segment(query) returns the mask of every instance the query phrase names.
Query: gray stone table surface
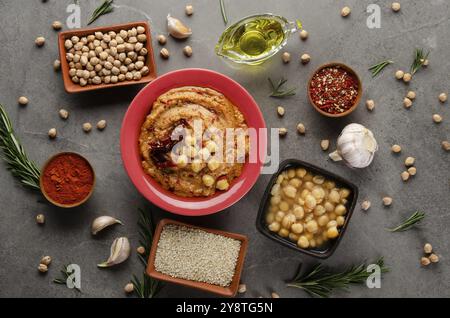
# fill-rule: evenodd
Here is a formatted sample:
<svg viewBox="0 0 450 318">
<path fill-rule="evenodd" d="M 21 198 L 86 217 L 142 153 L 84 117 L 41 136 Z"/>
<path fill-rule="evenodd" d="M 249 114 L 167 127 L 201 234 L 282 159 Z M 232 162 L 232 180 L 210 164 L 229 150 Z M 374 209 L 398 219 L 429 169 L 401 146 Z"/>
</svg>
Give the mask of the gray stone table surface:
<svg viewBox="0 0 450 318">
<path fill-rule="evenodd" d="M 370 199 L 373 207 L 365 213 L 357 207 L 347 232 L 335 254 L 322 263 L 337 268 L 382 256 L 392 271 L 385 275 L 380 289 L 369 289 L 364 286 L 354 286 L 347 292 L 338 292 L 333 295 L 348 297 L 410 297 L 450 296 L 449 235 L 450 218 L 449 157 L 440 147 L 441 140 L 449 139 L 450 105 L 438 103 L 438 94 L 449 90 L 450 4 L 445 0 L 415 1 L 400 1 L 403 7 L 399 13 L 391 12 L 390 1 L 332 0 L 225 0 L 230 22 L 255 13 L 273 12 L 291 20 L 300 18 L 311 36 L 303 43 L 295 34 L 286 48 L 292 55 L 291 63 L 284 66 L 279 56 L 260 66 L 249 68 L 232 68 L 214 54 L 214 46 L 224 27 L 217 1 L 209 0 L 129 0 L 116 0 L 116 11 L 99 19 L 94 26 L 149 19 L 153 36 L 166 32 L 166 17 L 169 13 L 187 22 L 193 29 L 193 36 L 183 43 L 169 39 L 167 45 L 172 57 L 166 61 L 158 57 L 159 43 L 153 42 L 159 74 L 182 68 L 199 67 L 215 70 L 230 76 L 248 89 L 258 103 L 269 128 L 286 127 L 289 135 L 280 141 L 281 159 L 296 158 L 316 164 L 351 180 L 359 186 L 361 199 Z M 13 179 L 4 164 L 0 163 L 0 297 L 124 297 L 123 288 L 133 274 L 139 274 L 143 268 L 134 252 L 128 262 L 114 268 L 101 270 L 95 265 L 107 258 L 112 240 L 119 236 L 128 236 L 134 248 L 138 246 L 138 208 L 152 209 L 156 218 L 167 217 L 247 235 L 251 241 L 242 278 L 248 290 L 244 297 L 268 297 L 273 290 L 283 297 L 308 297 L 303 291 L 286 287 L 285 282 L 295 274 L 299 263 L 314 264 L 316 260 L 283 247 L 259 234 L 254 226 L 257 210 L 270 175 L 262 175 L 251 191 L 235 205 L 216 215 L 196 218 L 179 217 L 155 208 L 138 193 L 125 173 L 120 156 L 119 137 L 121 122 L 129 104 L 141 87 L 108 90 L 76 95 L 65 94 L 60 73 L 53 72 L 52 63 L 57 57 L 57 33 L 50 28 L 53 20 L 67 21 L 66 8 L 73 0 L 50 0 L 45 3 L 37 0 L 1 0 L 0 8 L 0 101 L 9 112 L 17 132 L 30 156 L 40 165 L 52 154 L 68 150 L 82 153 L 93 163 L 98 179 L 96 190 L 90 201 L 82 207 L 66 211 L 42 203 L 39 196 L 24 189 Z M 354 114 L 336 121 L 322 117 L 310 107 L 306 93 L 306 83 L 312 71 L 321 64 L 332 60 L 341 61 L 353 67 L 362 78 L 364 89 L 363 102 Z M 332 162 L 320 148 L 320 139 L 330 139 L 332 148 L 341 129 L 350 122 L 358 122 L 372 129 L 381 146 L 372 165 L 365 170 L 354 170 Z M 408 69 L 417 46 L 431 50 L 429 67 L 419 72 L 408 86 L 394 79 L 395 69 Z M 82 294 L 52 283 L 62 265 L 68 263 L 80 264 L 82 271 Z M 283 100 L 270 99 L 267 80 L 269 76 L 275 78 L 283 76 L 299 88 L 296 96 Z M 397 223 L 416 210 L 426 211 L 427 216 L 421 227 L 402 233 L 388 233 L 386 228 Z M 105 214 L 115 216 L 124 222 L 125 226 L 117 226 L 94 238 L 90 235 L 90 223 L 97 216 Z M 165 297 L 211 297 L 207 293 L 168 284 L 158 296 Z M 439 263 L 423 269 L 419 263 L 424 242 L 431 242 L 442 259 Z M 409 155 L 417 159 L 417 176 L 407 183 L 401 181 L 400 172 L 404 170 L 403 159 Z M 372 3 L 381 6 L 381 29 L 368 29 L 366 7 Z M 373 80 L 367 69 L 371 64 L 387 58 L 393 59 L 395 63 Z M 100 0 L 79 0 L 83 27 Z M 95 130 L 86 135 L 81 127 L 84 122 L 95 122 L 105 118 L 109 124 L 103 133 Z M 47 275 L 39 275 L 37 266 L 42 255 L 51 255 L 54 260 Z M 402 100 L 409 88 L 418 93 L 410 111 L 403 109 Z M 377 107 L 371 114 L 363 107 L 366 99 L 374 99 Z M 295 129 L 300 120 L 308 127 L 306 136 L 299 136 Z M 70 111 L 70 119 L 64 122 L 57 115 L 62 106 Z M 390 145 L 398 143 L 404 148 L 399 157 L 391 154 Z M 48 140 L 47 131 L 54 126 L 60 132 L 57 140 Z M 304 67 L 297 56 L 306 52 L 311 55 L 311 62 Z M 387 195 L 393 197 L 393 206 L 383 209 L 381 198 Z M 352 14 L 345 20 L 339 14 L 344 5 L 352 7 Z M 24 94 L 31 101 L 27 107 L 19 107 L 16 100 Z M 34 41 L 41 34 L 48 40 L 43 48 L 36 48 Z M 190 59 L 183 56 L 182 49 L 187 44 L 192 46 L 194 53 Z M 34 216 L 44 213 L 47 220 L 45 226 L 37 226 Z M 191 17 L 185 17 L 184 6 L 193 3 L 195 14 Z M 445 120 L 438 126 L 432 122 L 433 113 L 440 113 Z M 280 104 L 286 108 L 286 115 L 279 119 L 275 108 Z"/>
</svg>

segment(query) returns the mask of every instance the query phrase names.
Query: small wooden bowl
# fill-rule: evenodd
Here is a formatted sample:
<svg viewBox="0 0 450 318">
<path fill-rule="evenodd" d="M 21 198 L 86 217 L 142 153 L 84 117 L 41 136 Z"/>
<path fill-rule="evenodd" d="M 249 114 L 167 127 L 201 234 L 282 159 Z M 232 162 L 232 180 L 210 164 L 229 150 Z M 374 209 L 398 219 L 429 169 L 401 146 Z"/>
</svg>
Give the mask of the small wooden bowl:
<svg viewBox="0 0 450 318">
<path fill-rule="evenodd" d="M 151 34 L 149 25 L 145 20 L 140 22 L 136 22 L 99 27 L 71 30 L 59 33 L 58 37 L 60 61 L 61 61 L 61 67 L 65 90 L 69 93 L 76 93 L 123 86 L 142 84 L 150 82 L 157 77 L 157 73 L 154 59 Z M 111 31 L 118 32 L 121 30 L 128 30 L 136 26 L 141 26 L 145 28 L 145 33 L 147 37 L 147 40 L 144 47 L 148 50 L 148 52 L 145 64 L 149 69 L 149 73 L 139 80 L 125 81 L 114 84 L 104 84 L 104 83 L 97 85 L 91 84 L 83 87 L 78 84 L 72 82 L 72 80 L 69 74 L 69 64 L 66 59 L 66 51 L 64 43 L 66 39 L 69 39 L 73 36 L 83 37 L 98 32 L 103 32 L 103 33 Z"/>
<path fill-rule="evenodd" d="M 148 275 L 156 279 L 185 286 L 202 290 L 226 297 L 232 297 L 236 295 L 239 286 L 241 274 L 248 245 L 248 237 L 238 234 L 211 229 L 199 227 L 168 219 L 162 219 L 159 223 L 155 231 L 147 267 L 146 271 Z M 241 241 L 241 246 L 237 262 L 234 276 L 230 286 L 224 287 L 207 283 L 188 280 L 179 278 L 175 278 L 165 274 L 156 271 L 154 263 L 159 240 L 160 240 L 160 236 L 164 226 L 169 224 L 188 227 L 191 228 L 203 230 L 203 231 L 227 237 Z"/>
<path fill-rule="evenodd" d="M 58 207 L 65 208 L 72 208 L 77 207 L 85 203 L 91 196 L 94 191 L 96 180 L 95 173 L 92 166 L 86 158 L 77 153 L 71 152 L 62 152 L 56 154 L 49 158 L 43 166 L 42 170 L 40 177 L 40 188 L 42 193 L 47 200 L 54 205 Z M 56 158 L 63 155 L 72 155 L 77 156 L 81 158 L 86 161 L 90 168 L 92 172 L 93 176 L 93 183 L 90 191 L 88 195 L 82 200 L 78 202 L 71 204 L 62 204 L 53 200 L 46 192 L 44 186 L 43 181 L 44 177 L 44 173 L 48 165 Z"/>
<path fill-rule="evenodd" d="M 307 88 L 309 100 L 314 109 L 323 115 L 329 117 L 337 118 L 338 117 L 343 117 L 348 115 L 354 111 L 358 106 L 362 96 L 362 83 L 359 77 L 355 71 L 351 68 L 343 63 L 337 62 L 331 62 L 321 66 L 317 69 L 314 72 L 311 76 L 308 82 L 308 86 Z M 315 74 L 316 74 L 323 69 L 331 67 L 338 67 L 343 69 L 356 79 L 358 83 L 358 92 L 357 97 L 352 107 L 343 113 L 333 114 L 326 112 L 319 108 L 313 101 L 310 90 L 310 86 L 313 78 Z"/>
</svg>

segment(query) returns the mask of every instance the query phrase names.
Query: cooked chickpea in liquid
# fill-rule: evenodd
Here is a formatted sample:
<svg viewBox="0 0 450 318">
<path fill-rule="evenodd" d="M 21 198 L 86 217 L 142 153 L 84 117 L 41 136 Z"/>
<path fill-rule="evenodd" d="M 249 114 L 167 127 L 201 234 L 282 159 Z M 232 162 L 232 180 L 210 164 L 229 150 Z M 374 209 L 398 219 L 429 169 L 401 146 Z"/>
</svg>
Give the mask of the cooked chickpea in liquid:
<svg viewBox="0 0 450 318">
<path fill-rule="evenodd" d="M 269 204 L 265 220 L 269 230 L 296 243 L 299 247 L 304 249 L 320 247 L 330 240 L 337 238 L 340 232 L 340 228 L 344 225 L 347 212 L 346 204 L 351 194 L 351 190 L 344 188 L 339 188 L 336 183 L 319 175 L 315 175 L 302 168 L 289 168 L 279 175 L 271 190 Z"/>
</svg>

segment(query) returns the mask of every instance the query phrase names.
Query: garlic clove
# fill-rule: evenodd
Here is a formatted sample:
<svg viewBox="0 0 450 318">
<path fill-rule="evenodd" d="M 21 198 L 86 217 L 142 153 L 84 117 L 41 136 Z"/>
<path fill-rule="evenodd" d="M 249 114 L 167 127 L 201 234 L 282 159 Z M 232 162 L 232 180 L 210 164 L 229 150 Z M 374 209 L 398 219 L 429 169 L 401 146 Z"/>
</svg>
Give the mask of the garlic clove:
<svg viewBox="0 0 450 318">
<path fill-rule="evenodd" d="M 171 18 L 170 13 L 167 17 L 167 23 L 169 34 L 173 37 L 179 39 L 183 39 L 188 38 L 191 34 L 192 36 L 192 30 L 188 27 L 183 24 L 180 20 L 172 17 Z"/>
<path fill-rule="evenodd" d="M 96 218 L 93 222 L 91 226 L 91 232 L 94 236 L 95 235 L 99 232 L 107 227 L 115 224 L 119 224 L 123 225 L 123 223 L 119 220 L 109 216 L 101 216 Z"/>
<path fill-rule="evenodd" d="M 98 267 L 103 268 L 110 267 L 121 263 L 128 259 L 130 255 L 131 251 L 129 240 L 125 237 L 122 237 L 115 239 L 111 246 L 110 255 L 107 261 L 104 262 L 97 265 Z"/>
<path fill-rule="evenodd" d="M 342 161 L 343 159 L 339 154 L 337 150 L 329 154 L 329 156 L 332 160 L 336 162 L 337 161 Z"/>
</svg>

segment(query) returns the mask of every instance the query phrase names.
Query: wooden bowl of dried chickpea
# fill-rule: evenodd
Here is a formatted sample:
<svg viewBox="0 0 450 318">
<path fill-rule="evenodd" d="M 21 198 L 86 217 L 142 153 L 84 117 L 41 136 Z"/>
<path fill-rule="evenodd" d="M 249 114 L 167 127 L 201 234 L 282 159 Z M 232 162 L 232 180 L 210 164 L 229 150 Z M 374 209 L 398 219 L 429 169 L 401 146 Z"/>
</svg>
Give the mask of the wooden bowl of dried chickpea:
<svg viewBox="0 0 450 318">
<path fill-rule="evenodd" d="M 156 78 L 157 74 L 154 58 L 150 28 L 146 21 L 72 30 L 59 33 L 58 40 L 62 74 L 65 90 L 69 93 L 77 93 L 107 88 L 149 83 Z"/>
<path fill-rule="evenodd" d="M 308 163 L 294 159 L 290 159 L 281 163 L 278 171 L 271 179 L 268 185 L 258 212 L 256 226 L 261 233 L 271 239 L 283 245 L 311 256 L 324 259 L 332 255 L 343 237 L 356 204 L 358 195 L 358 188 L 350 182 L 334 174 Z"/>
</svg>

